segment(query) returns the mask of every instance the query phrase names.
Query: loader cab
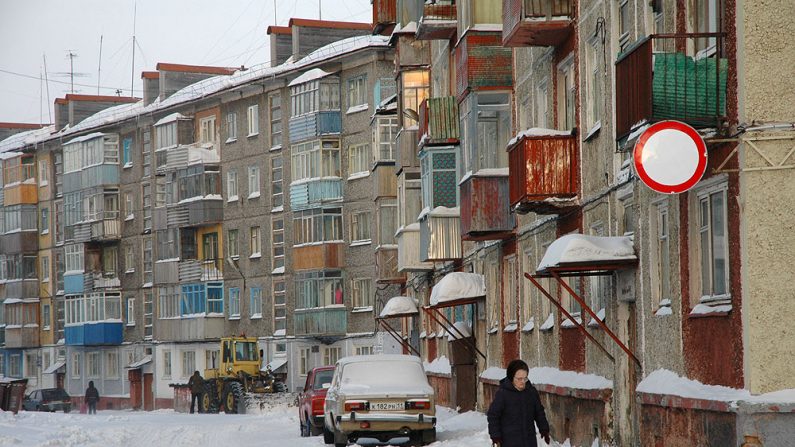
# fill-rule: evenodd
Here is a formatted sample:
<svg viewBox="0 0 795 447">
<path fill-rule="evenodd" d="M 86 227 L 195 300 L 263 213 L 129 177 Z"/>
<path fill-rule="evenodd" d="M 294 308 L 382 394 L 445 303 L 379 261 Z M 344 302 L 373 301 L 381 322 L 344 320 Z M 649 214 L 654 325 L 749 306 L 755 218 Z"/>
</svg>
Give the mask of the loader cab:
<svg viewBox="0 0 795 447">
<path fill-rule="evenodd" d="M 260 363 L 259 347 L 255 338 L 249 338 L 232 337 L 230 338 L 221 338 L 221 361 L 216 373 L 211 377 L 220 377 L 236 375 L 240 372 L 244 372 L 250 375 L 257 375 L 259 371 Z"/>
</svg>

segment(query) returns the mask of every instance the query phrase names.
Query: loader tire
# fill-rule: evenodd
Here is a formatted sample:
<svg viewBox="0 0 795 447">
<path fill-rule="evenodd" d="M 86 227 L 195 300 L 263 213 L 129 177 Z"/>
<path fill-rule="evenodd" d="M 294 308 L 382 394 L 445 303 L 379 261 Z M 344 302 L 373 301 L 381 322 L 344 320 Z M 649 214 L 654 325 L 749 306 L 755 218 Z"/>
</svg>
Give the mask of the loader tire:
<svg viewBox="0 0 795 447">
<path fill-rule="evenodd" d="M 245 413 L 245 406 L 243 400 L 243 389 L 241 384 L 237 382 L 230 382 L 225 385 L 222 400 L 225 414 L 230 414 Z"/>
<path fill-rule="evenodd" d="M 203 413 L 218 413 L 219 410 L 217 397 L 215 395 L 215 391 L 214 387 L 212 383 L 205 383 L 204 390 L 201 394 L 199 400 L 199 411 Z"/>
</svg>

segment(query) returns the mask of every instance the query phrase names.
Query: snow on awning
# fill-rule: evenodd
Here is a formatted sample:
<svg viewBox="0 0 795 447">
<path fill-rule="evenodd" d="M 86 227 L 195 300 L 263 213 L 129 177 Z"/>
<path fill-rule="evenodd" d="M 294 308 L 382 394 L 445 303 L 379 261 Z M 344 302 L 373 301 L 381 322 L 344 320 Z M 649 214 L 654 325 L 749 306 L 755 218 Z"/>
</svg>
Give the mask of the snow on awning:
<svg viewBox="0 0 795 447">
<path fill-rule="evenodd" d="M 101 132 L 96 132 L 74 138 L 63 144 L 65 145 L 92 140 L 101 137 L 103 137 L 105 134 Z"/>
<path fill-rule="evenodd" d="M 130 364 L 125 368 L 127 369 L 138 369 L 142 367 L 144 365 L 150 363 L 152 359 L 152 355 L 149 355 L 145 356 L 141 359 Z"/>
<path fill-rule="evenodd" d="M 288 84 L 289 87 L 326 77 L 332 74 L 323 70 L 319 68 L 315 68 L 310 70 L 309 70 L 296 78 Z"/>
<path fill-rule="evenodd" d="M 54 363 L 47 368 L 43 373 L 46 374 L 51 374 L 55 373 L 59 370 L 65 366 L 66 362 L 65 360 L 61 360 Z"/>
<path fill-rule="evenodd" d="M 611 271 L 637 262 L 637 257 L 634 252 L 634 245 L 632 239 L 626 236 L 616 237 L 588 236 L 580 234 L 571 234 L 560 237 L 549 246 L 536 271 L 537 275 L 551 274 L 553 272 L 566 272 Z"/>
<path fill-rule="evenodd" d="M 485 297 L 486 292 L 484 276 L 476 273 L 452 272 L 444 276 L 432 289 L 430 301 L 430 306 L 437 306 L 444 304 L 447 306 L 455 305 L 455 302 L 474 298 Z"/>
<path fill-rule="evenodd" d="M 570 136 L 572 135 L 571 131 L 566 131 L 535 127 L 526 129 L 516 134 L 508 143 L 508 147 L 512 146 L 524 138 L 543 137 L 559 137 Z"/>
<path fill-rule="evenodd" d="M 271 372 L 276 373 L 280 368 L 284 367 L 287 363 L 288 362 L 286 358 L 282 359 L 275 359 L 266 365 L 266 368 L 260 370 L 264 371 L 268 368 L 270 368 Z"/>
<path fill-rule="evenodd" d="M 390 299 L 384 307 L 379 316 L 379 318 L 384 318 L 397 317 L 411 315 L 415 315 L 419 313 L 417 307 L 413 298 L 402 296 L 398 296 Z"/>
<path fill-rule="evenodd" d="M 155 123 L 154 126 L 158 126 L 173 122 L 182 119 L 188 119 L 187 117 L 177 112 L 168 115 L 162 118 Z"/>
</svg>

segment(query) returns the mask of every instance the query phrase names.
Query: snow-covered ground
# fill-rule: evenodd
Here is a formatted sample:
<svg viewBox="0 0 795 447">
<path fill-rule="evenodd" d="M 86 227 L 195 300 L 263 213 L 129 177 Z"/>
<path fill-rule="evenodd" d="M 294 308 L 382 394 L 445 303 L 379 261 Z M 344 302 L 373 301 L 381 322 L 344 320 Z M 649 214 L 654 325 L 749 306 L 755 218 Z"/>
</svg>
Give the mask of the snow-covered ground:
<svg viewBox="0 0 795 447">
<path fill-rule="evenodd" d="M 123 411 L 100 411 L 97 415 L 52 413 L 22 412 L 16 415 L 0 411 L 0 446 L 92 447 L 125 446 L 159 447 L 196 446 L 325 447 L 322 437 L 300 438 L 299 433 L 299 423 L 296 408 L 287 402 L 281 402 L 254 414 L 238 415 L 218 414 L 214 415 L 177 413 L 171 410 L 162 410 L 151 412 Z M 437 441 L 430 447 L 482 447 L 491 445 L 486 428 L 486 419 L 484 413 L 470 412 L 459 414 L 445 407 L 437 407 L 438 424 L 437 429 Z M 374 441 L 362 440 L 356 445 L 367 446 L 384 445 Z M 538 446 L 546 446 L 544 442 L 539 439 Z"/>
</svg>

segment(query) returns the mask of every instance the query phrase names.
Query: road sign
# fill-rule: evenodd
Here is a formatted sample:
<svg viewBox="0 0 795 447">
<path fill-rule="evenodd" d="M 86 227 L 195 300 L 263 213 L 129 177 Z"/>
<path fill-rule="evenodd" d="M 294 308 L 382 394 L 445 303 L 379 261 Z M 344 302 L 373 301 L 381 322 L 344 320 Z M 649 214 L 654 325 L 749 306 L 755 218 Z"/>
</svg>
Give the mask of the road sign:
<svg viewBox="0 0 795 447">
<path fill-rule="evenodd" d="M 653 190 L 661 193 L 674 194 L 685 192 L 694 186 L 701 178 L 706 171 L 707 161 L 707 152 L 706 145 L 702 137 L 690 126 L 684 123 L 676 121 L 661 121 L 650 126 L 639 138 L 634 148 L 633 161 L 635 169 L 643 183 Z"/>
</svg>

